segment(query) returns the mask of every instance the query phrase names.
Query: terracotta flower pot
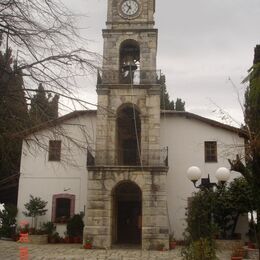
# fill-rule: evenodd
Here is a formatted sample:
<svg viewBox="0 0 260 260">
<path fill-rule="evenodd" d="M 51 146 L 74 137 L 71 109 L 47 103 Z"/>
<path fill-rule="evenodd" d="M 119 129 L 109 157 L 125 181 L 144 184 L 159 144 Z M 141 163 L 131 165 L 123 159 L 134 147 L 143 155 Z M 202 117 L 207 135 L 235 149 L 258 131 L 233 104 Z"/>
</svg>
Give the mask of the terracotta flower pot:
<svg viewBox="0 0 260 260">
<path fill-rule="evenodd" d="M 92 249 L 92 244 L 90 243 L 85 243 L 84 246 L 85 249 Z"/>
<path fill-rule="evenodd" d="M 69 237 L 65 237 L 64 240 L 65 243 L 70 243 L 70 241 Z"/>
<path fill-rule="evenodd" d="M 73 242 L 76 243 L 81 243 L 81 237 L 77 236 L 75 237 L 73 237 Z"/>
<path fill-rule="evenodd" d="M 171 241 L 169 244 L 170 249 L 175 249 L 177 244 L 176 241 Z"/>
<path fill-rule="evenodd" d="M 248 248 L 253 249 L 255 249 L 255 246 L 253 242 L 248 242 Z"/>
</svg>

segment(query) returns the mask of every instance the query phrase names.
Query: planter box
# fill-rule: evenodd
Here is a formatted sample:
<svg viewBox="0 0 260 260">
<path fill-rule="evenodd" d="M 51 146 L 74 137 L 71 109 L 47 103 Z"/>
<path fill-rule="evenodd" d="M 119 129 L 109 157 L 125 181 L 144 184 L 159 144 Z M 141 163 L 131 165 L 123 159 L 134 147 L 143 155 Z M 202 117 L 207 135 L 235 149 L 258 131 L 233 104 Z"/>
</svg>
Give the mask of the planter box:
<svg viewBox="0 0 260 260">
<path fill-rule="evenodd" d="M 34 244 L 47 244 L 48 242 L 48 235 L 29 235 L 29 243 Z"/>
<path fill-rule="evenodd" d="M 169 249 L 175 249 L 177 244 L 178 243 L 171 241 L 173 242 L 169 242 Z"/>
<path fill-rule="evenodd" d="M 243 243 L 244 244 L 242 240 L 215 240 L 217 248 L 221 249 L 222 250 L 233 250 L 234 248 L 243 247 Z"/>
<path fill-rule="evenodd" d="M 259 252 L 258 249 L 248 249 L 247 252 L 248 258 L 249 258 L 253 260 L 258 260 L 259 258 L 259 254 L 258 256 Z"/>
<path fill-rule="evenodd" d="M 85 243 L 84 246 L 85 249 L 92 249 L 92 244 L 90 243 Z"/>
</svg>

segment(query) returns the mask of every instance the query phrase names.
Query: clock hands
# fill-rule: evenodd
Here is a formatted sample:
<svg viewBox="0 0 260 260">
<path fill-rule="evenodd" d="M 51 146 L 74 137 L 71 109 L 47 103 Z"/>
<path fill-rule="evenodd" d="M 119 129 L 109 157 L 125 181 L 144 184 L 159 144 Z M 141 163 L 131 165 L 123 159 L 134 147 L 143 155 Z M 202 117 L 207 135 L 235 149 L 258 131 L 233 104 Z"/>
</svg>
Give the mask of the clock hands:
<svg viewBox="0 0 260 260">
<path fill-rule="evenodd" d="M 126 15 L 128 17 L 134 18 L 135 14 L 137 14 L 139 7 L 137 0 L 122 0 L 121 3 L 121 10 L 123 13 L 123 15 Z"/>
<path fill-rule="evenodd" d="M 126 4 L 128 8 L 127 12 L 128 12 L 132 9 L 131 5 L 126 2 Z"/>
</svg>

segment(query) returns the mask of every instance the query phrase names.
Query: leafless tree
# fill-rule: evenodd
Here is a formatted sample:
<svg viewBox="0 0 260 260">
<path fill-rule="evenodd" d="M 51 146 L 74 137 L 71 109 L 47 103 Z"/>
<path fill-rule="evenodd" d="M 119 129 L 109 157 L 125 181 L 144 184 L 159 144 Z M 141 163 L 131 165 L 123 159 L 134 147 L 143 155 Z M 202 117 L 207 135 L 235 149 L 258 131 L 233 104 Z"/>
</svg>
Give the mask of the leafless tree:
<svg viewBox="0 0 260 260">
<path fill-rule="evenodd" d="M 72 88 L 75 84 L 74 76 L 83 76 L 96 68 L 97 64 L 98 55 L 86 49 L 87 41 L 81 37 L 75 24 L 78 17 L 65 7 L 61 1 L 57 0 L 1 0 L 0 5 L 0 22 L 1 48 L 5 49 L 10 46 L 16 53 L 16 63 L 15 70 L 23 72 L 23 76 L 27 87 L 26 92 L 29 93 L 33 85 L 32 82 L 43 83 L 46 88 L 57 93 L 62 93 L 66 96 L 73 96 Z"/>
<path fill-rule="evenodd" d="M 60 96 L 60 108 L 65 109 L 68 103 L 61 100 L 69 98 L 72 103 L 78 102 L 86 108 L 88 101 L 79 98 L 75 95 L 76 81 L 76 77 L 84 77 L 95 71 L 99 63 L 100 57 L 86 48 L 88 41 L 81 36 L 76 25 L 80 16 L 74 14 L 59 0 L 0 0 L 0 51 L 3 55 L 12 49 L 14 65 L 10 71 L 10 63 L 3 63 L 0 67 L 0 88 L 6 85 L 6 75 L 10 74 L 15 75 L 22 75 L 23 81 L 23 90 L 25 93 L 27 105 L 30 105 L 30 101 L 32 97 L 38 89 L 39 83 L 42 83 L 47 93 L 56 94 Z M 1 155 L 6 157 L 8 153 L 5 148 L 7 143 L 12 146 L 15 138 L 20 142 L 23 137 L 22 133 L 26 130 L 19 127 L 19 131 L 11 127 L 12 131 L 5 130 L 3 126 L 0 130 L 0 137 Z M 13 96 L 18 95 L 9 91 L 9 95 Z M 61 135 L 66 136 L 64 130 Z M 37 145 L 41 146 L 40 140 Z M 88 132 L 84 135 L 88 136 Z"/>
</svg>

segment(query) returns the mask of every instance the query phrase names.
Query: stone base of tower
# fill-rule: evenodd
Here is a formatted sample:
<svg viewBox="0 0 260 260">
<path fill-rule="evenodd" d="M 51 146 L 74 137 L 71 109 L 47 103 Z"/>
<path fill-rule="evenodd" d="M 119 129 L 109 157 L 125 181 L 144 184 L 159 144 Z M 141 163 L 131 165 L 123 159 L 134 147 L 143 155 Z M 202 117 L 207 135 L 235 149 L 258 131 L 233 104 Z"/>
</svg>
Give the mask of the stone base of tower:
<svg viewBox="0 0 260 260">
<path fill-rule="evenodd" d="M 86 224 L 84 228 L 84 239 L 88 238 L 92 239 L 94 248 L 110 248 L 114 245 L 122 243 L 135 243 L 141 245 L 142 249 L 147 250 L 157 249 L 159 245 L 163 244 L 166 249 L 168 249 L 169 243 L 169 234 L 167 210 L 166 195 L 166 181 L 167 167 L 143 167 L 145 168 L 135 167 L 120 166 L 116 167 L 89 167 L 88 186 L 88 202 L 86 220 Z M 140 196 L 137 195 L 137 189 L 140 190 Z"/>
</svg>

